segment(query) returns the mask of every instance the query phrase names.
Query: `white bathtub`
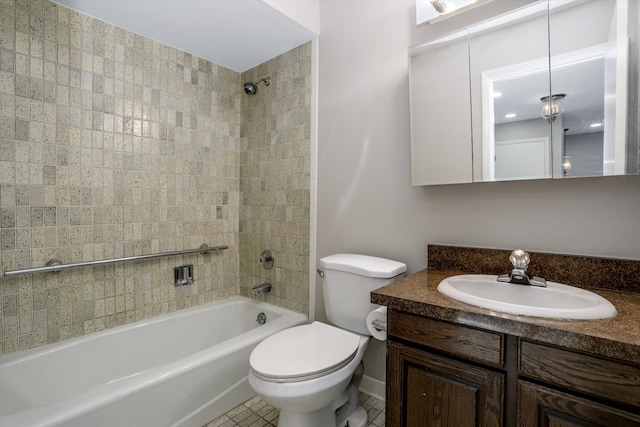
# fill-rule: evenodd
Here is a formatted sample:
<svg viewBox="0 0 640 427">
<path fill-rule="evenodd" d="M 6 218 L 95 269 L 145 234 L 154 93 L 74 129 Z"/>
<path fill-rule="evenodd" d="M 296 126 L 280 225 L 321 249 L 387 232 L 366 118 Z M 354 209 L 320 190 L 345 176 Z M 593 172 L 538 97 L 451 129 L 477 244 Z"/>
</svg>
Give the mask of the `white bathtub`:
<svg viewBox="0 0 640 427">
<path fill-rule="evenodd" d="M 303 315 L 243 297 L 235 297 L 212 303 L 17 353 L 0 357 L 0 427 L 58 426 L 71 427 L 128 426 L 135 427 L 184 426 L 200 427 L 254 395 L 247 382 L 250 353 L 260 341 L 277 331 L 307 322 L 307 318 Z M 255 321 L 259 312 L 266 313 L 267 321 L 262 327 Z"/>
</svg>

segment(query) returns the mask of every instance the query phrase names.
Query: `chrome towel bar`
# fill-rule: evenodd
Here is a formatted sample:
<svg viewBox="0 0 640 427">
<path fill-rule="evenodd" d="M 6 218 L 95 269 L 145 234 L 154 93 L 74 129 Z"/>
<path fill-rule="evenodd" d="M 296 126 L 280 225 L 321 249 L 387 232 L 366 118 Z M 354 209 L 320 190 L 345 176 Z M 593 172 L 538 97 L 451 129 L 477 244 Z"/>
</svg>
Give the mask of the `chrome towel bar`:
<svg viewBox="0 0 640 427">
<path fill-rule="evenodd" d="M 174 251 L 155 254 L 133 256 L 120 258 L 65 264 L 59 260 L 53 259 L 48 262 L 46 266 L 26 269 L 3 271 L 3 277 L 9 277 L 27 274 L 31 274 L 51 272 L 55 272 L 67 269 L 81 267 L 101 265 L 130 261 L 145 260 L 157 258 L 188 254 L 199 253 L 205 254 L 210 251 L 216 251 L 228 249 L 227 245 L 216 246 L 210 247 L 206 244 L 202 244 L 199 248 L 195 249 Z"/>
</svg>

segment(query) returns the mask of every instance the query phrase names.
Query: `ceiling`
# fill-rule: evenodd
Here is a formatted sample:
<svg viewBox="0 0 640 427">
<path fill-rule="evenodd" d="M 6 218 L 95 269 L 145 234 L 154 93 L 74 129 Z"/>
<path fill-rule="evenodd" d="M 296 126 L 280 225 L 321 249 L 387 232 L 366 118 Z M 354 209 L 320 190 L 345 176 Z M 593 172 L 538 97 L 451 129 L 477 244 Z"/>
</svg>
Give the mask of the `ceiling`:
<svg viewBox="0 0 640 427">
<path fill-rule="evenodd" d="M 62 0 L 52 0 L 57 3 L 114 25 L 195 55 L 238 72 L 243 72 L 315 38 L 315 34 L 291 19 L 262 0 Z"/>
</svg>

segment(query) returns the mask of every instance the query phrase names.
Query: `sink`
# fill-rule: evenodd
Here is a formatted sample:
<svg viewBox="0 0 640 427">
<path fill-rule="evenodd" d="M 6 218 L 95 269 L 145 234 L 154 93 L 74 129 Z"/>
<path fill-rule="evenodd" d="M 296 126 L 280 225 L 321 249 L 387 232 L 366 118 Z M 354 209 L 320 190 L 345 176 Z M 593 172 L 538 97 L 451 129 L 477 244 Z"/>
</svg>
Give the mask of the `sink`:
<svg viewBox="0 0 640 427">
<path fill-rule="evenodd" d="M 462 302 L 472 305 L 504 313 L 558 319 L 603 319 L 612 317 L 616 315 L 616 309 L 608 300 L 592 292 L 576 287 L 548 281 L 546 287 L 541 287 L 498 282 L 496 275 L 457 275 L 443 280 L 438 286 L 438 290 L 445 295 Z"/>
</svg>

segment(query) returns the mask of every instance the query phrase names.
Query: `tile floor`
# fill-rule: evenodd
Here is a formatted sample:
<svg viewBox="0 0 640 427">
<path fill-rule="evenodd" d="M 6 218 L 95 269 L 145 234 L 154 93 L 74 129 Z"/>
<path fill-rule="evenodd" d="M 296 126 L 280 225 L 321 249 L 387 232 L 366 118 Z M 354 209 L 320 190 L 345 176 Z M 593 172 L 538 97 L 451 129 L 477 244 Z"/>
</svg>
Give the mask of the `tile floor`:
<svg viewBox="0 0 640 427">
<path fill-rule="evenodd" d="M 277 426 L 278 418 L 278 410 L 269 405 L 257 396 L 231 410 L 222 416 L 208 423 L 203 427 L 273 427 Z M 360 403 L 367 412 L 369 420 L 367 427 L 384 427 L 385 423 L 385 414 L 384 401 L 360 392 L 359 397 Z"/>
</svg>

